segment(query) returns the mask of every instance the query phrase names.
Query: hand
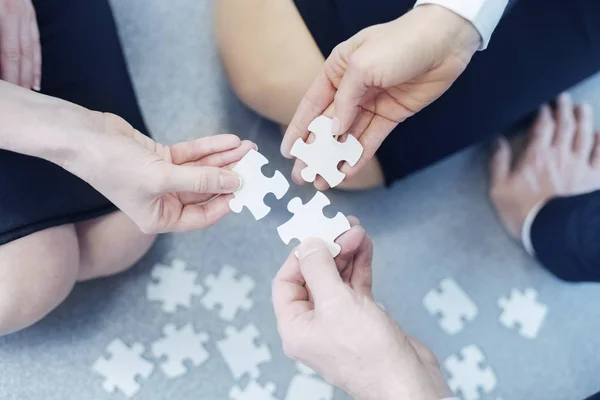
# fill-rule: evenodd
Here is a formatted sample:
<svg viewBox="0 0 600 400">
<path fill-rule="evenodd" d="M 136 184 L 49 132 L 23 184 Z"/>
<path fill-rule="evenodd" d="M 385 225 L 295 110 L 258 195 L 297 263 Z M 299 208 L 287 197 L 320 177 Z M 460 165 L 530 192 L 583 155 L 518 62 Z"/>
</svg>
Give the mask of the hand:
<svg viewBox="0 0 600 400">
<path fill-rule="evenodd" d="M 350 176 L 354 176 L 375 153 L 389 133 L 399 124 L 431 103 L 444 93 L 464 70 L 481 41 L 480 35 L 471 23 L 451 11 L 436 5 L 426 5 L 417 7 L 395 21 L 370 27 L 337 46 L 326 61 L 322 70 L 303 99 L 285 135 L 281 148 L 283 156 L 290 157 L 290 149 L 298 138 L 305 140 L 309 137 L 308 126 L 313 119 L 322 114 L 334 114 L 334 134 L 351 134 L 359 139 L 364 148 L 363 158 L 352 168 L 347 163 L 340 170 Z M 299 175 L 304 164 L 297 162 L 293 172 L 294 180 L 299 183 L 304 182 Z M 314 185 L 321 190 L 328 186 L 320 176 Z"/>
<path fill-rule="evenodd" d="M 497 149 L 491 160 L 491 198 L 503 223 L 514 238 L 520 239 L 524 223 L 528 215 L 536 206 L 541 205 L 557 196 L 572 196 L 594 191 L 600 189 L 600 132 L 594 133 L 594 118 L 592 106 L 586 104 L 576 107 L 570 95 L 564 94 L 557 99 L 555 113 L 546 105 L 542 107 L 532 128 L 525 149 L 513 167 L 512 151 L 508 142 L 504 139 L 498 140 Z"/>
<path fill-rule="evenodd" d="M 0 0 L 0 78 L 28 89 L 40 90 L 41 80 L 41 50 L 39 34 L 35 10 L 30 0 Z"/>
<path fill-rule="evenodd" d="M 435 356 L 423 345 L 406 335 L 383 309 L 376 304 L 371 293 L 372 273 L 371 266 L 373 249 L 371 240 L 354 218 L 352 229 L 340 237 L 337 242 L 343 247 L 340 255 L 334 260 L 322 242 L 316 239 L 306 240 L 297 250 L 298 258 L 292 253 L 273 281 L 273 302 L 284 351 L 290 357 L 312 368 L 332 384 L 341 388 L 358 400 L 367 399 L 440 399 L 451 395 L 443 379 Z"/>
</svg>

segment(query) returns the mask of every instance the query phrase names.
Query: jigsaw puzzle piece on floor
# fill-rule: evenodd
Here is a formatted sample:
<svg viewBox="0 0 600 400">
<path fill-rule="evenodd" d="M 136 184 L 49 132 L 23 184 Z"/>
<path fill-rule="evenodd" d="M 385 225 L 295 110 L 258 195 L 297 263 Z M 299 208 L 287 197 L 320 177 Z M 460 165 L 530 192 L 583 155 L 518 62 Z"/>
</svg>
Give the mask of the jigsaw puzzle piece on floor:
<svg viewBox="0 0 600 400">
<path fill-rule="evenodd" d="M 249 296 L 250 292 L 254 289 L 255 283 L 253 279 L 246 275 L 236 279 L 237 272 L 235 268 L 227 265 L 221 269 L 218 276 L 210 275 L 205 278 L 204 283 L 210 289 L 201 301 L 205 308 L 211 310 L 218 306 L 220 318 L 227 321 L 233 321 L 239 310 L 250 310 L 253 304 L 252 300 Z"/>
<path fill-rule="evenodd" d="M 443 331 L 449 335 L 453 335 L 459 333 L 464 328 L 465 322 L 474 320 L 478 313 L 477 307 L 471 299 L 460 287 L 454 280 L 448 278 L 443 280 L 440 284 L 440 290 L 434 289 L 427 293 L 423 301 L 424 306 L 431 315 L 440 315 L 439 324 Z"/>
<path fill-rule="evenodd" d="M 260 220 L 270 212 L 270 208 L 264 202 L 264 198 L 268 193 L 273 193 L 277 199 L 281 199 L 287 192 L 290 185 L 286 178 L 282 175 L 280 171 L 276 171 L 273 177 L 269 178 L 264 175 L 261 170 L 264 165 L 268 164 L 268 160 L 261 154 L 254 150 L 250 150 L 236 165 L 233 169 L 242 179 L 243 183 L 242 188 L 233 193 L 234 198 L 230 200 L 229 205 L 233 212 L 240 213 L 244 206 L 248 208 L 256 220 Z"/>
<path fill-rule="evenodd" d="M 103 388 L 108 392 L 112 393 L 118 389 L 128 398 L 134 396 L 140 389 L 140 385 L 135 378 L 148 379 L 154 369 L 154 365 L 149 361 L 143 358 L 144 347 L 139 343 L 135 343 L 131 347 L 127 347 L 120 339 L 115 339 L 107 346 L 107 352 L 111 354 L 111 358 L 100 358 L 93 364 L 92 369 L 105 378 Z"/>
<path fill-rule="evenodd" d="M 363 153 L 363 147 L 357 139 L 351 135 L 346 135 L 346 142 L 338 142 L 332 134 L 332 120 L 324 116 L 319 116 L 309 125 L 309 129 L 315 136 L 314 142 L 307 144 L 301 139 L 297 139 L 292 148 L 290 154 L 306 163 L 307 167 L 301 171 L 301 175 L 304 180 L 308 182 L 313 182 L 318 174 L 333 188 L 341 183 L 345 177 L 345 174 L 339 171 L 338 166 L 340 162 L 345 161 L 352 166 L 356 165 Z"/>
<path fill-rule="evenodd" d="M 210 339 L 207 334 L 202 332 L 196 333 L 191 324 L 186 325 L 178 330 L 174 324 L 164 326 L 163 331 L 165 336 L 152 344 L 152 353 L 159 359 L 164 357 L 166 360 L 161 366 L 162 370 L 167 377 L 173 378 L 184 375 L 187 371 L 187 366 L 183 363 L 188 360 L 193 366 L 198 367 L 208 360 L 209 354 L 203 345 Z"/>
<path fill-rule="evenodd" d="M 255 341 L 259 338 L 260 333 L 255 325 L 251 323 L 244 327 L 241 331 L 232 326 L 226 327 L 226 338 L 222 339 L 217 342 L 217 347 L 230 370 L 235 380 L 238 380 L 247 373 L 252 379 L 258 379 L 260 375 L 260 371 L 259 366 L 271 360 L 271 353 L 266 344 L 257 345 Z"/>
<path fill-rule="evenodd" d="M 535 339 L 538 335 L 541 327 L 548 311 L 547 306 L 537 301 L 537 291 L 532 288 L 528 288 L 523 293 L 513 288 L 510 298 L 501 297 L 498 301 L 498 305 L 503 311 L 499 319 L 502 324 L 508 328 L 513 328 L 518 325 L 520 335 L 528 339 Z"/>
<path fill-rule="evenodd" d="M 243 391 L 240 387 L 236 386 L 231 389 L 229 396 L 231 400 L 278 400 L 274 397 L 274 393 L 276 388 L 274 384 L 270 382 L 265 385 L 264 387 L 259 385 L 255 380 L 251 380 Z"/>
<path fill-rule="evenodd" d="M 323 240 L 334 258 L 340 253 L 341 247 L 334 242 L 339 236 L 351 228 L 350 224 L 347 218 L 340 212 L 333 218 L 327 218 L 323 213 L 323 209 L 331 203 L 328 198 L 321 192 L 317 192 L 313 198 L 308 203 L 303 205 L 300 198 L 294 198 L 288 204 L 288 210 L 295 215 L 288 221 L 277 228 L 278 234 L 285 244 L 289 244 L 292 239 L 296 238 L 301 242 L 311 237 Z"/>
<path fill-rule="evenodd" d="M 448 387 L 455 393 L 461 393 L 463 400 L 478 400 L 480 397 L 480 392 L 487 394 L 491 393 L 497 386 L 497 380 L 494 372 L 489 366 L 485 367 L 481 366 L 485 363 L 485 357 L 479 348 L 474 345 L 464 347 L 461 351 L 461 358 L 454 355 L 447 358 L 444 363 L 444 367 L 447 369 L 451 376 L 448 380 Z"/>
<path fill-rule="evenodd" d="M 151 274 L 156 281 L 149 284 L 147 288 L 146 296 L 149 301 L 160 301 L 162 304 L 162 310 L 167 313 L 174 313 L 178 307 L 190 308 L 192 297 L 201 295 L 204 291 L 202 287 L 196 283 L 198 273 L 194 271 L 186 270 L 186 263 L 180 259 L 175 259 L 170 266 L 158 264 L 154 267 Z"/>
</svg>

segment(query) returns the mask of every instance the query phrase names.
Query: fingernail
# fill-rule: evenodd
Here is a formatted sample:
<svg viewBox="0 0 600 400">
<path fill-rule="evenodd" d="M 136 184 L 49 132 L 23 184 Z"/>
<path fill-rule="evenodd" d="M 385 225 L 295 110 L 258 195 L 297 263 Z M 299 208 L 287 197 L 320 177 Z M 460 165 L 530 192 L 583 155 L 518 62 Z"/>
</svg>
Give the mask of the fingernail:
<svg viewBox="0 0 600 400">
<path fill-rule="evenodd" d="M 548 104 L 544 104 L 540 109 L 540 116 L 543 117 L 549 117 L 551 114 L 550 106 Z"/>
<path fill-rule="evenodd" d="M 32 90 L 37 91 L 35 92 L 40 92 L 41 90 L 40 86 L 38 85 L 34 85 L 32 88 Z"/>
<path fill-rule="evenodd" d="M 564 92 L 559 95 L 558 100 L 559 101 L 567 103 L 571 102 L 571 96 L 569 92 Z"/>
<path fill-rule="evenodd" d="M 225 173 L 224 172 L 219 175 L 220 183 L 220 187 L 221 191 L 226 192 L 232 192 L 237 191 L 241 189 L 243 185 L 243 181 L 241 177 L 235 173 L 231 172 Z"/>
<path fill-rule="evenodd" d="M 300 260 L 304 259 L 316 252 L 321 250 L 324 246 L 322 242 L 318 239 L 311 238 L 301 243 L 296 252 L 297 254 L 297 258 Z"/>
<path fill-rule="evenodd" d="M 332 134 L 333 136 L 337 136 L 340 135 L 341 127 L 341 123 L 338 117 L 333 117 L 332 122 Z"/>
<path fill-rule="evenodd" d="M 587 117 L 588 116 L 592 113 L 592 109 L 591 105 L 587 103 L 584 103 L 580 105 L 580 110 L 583 117 Z"/>
<path fill-rule="evenodd" d="M 257 144 L 253 143 L 253 147 L 255 151 L 258 151 L 258 147 Z"/>
<path fill-rule="evenodd" d="M 294 250 L 293 253 L 296 258 L 299 259 L 299 252 L 298 250 Z"/>
</svg>

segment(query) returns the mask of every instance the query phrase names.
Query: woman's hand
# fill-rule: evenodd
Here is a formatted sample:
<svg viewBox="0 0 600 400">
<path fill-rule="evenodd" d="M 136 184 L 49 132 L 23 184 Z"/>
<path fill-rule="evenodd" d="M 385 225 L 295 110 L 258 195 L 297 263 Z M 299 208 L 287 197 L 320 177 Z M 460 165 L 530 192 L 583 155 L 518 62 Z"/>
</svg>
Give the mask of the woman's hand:
<svg viewBox="0 0 600 400">
<path fill-rule="evenodd" d="M 388 23 L 369 27 L 336 47 L 325 63 L 323 68 L 302 101 L 287 131 L 282 144 L 282 154 L 289 158 L 292 145 L 299 138 L 306 140 L 309 135 L 307 127 L 313 119 L 322 114 L 334 116 L 334 134 L 350 133 L 359 139 L 365 150 L 363 156 L 356 166 L 343 165 L 342 171 L 352 177 L 370 159 L 390 132 L 399 124 L 431 103 L 444 93 L 464 70 L 480 44 L 481 36 L 472 24 L 455 13 L 436 5 L 426 5 L 417 7 L 398 19 Z M 295 181 L 299 181 L 301 166 L 297 161 L 293 174 Z M 321 177 L 314 184 L 320 188 L 326 187 Z"/>
<path fill-rule="evenodd" d="M 256 147 L 252 142 L 240 140 L 236 135 L 218 135 L 166 146 L 156 142 L 137 131 L 122 119 L 114 115 L 95 113 L 98 126 L 102 126 L 100 132 L 92 136 L 75 158 L 64 163 L 64 167 L 89 183 L 132 219 L 146 233 L 158 233 L 172 231 L 187 231 L 206 228 L 216 223 L 230 212 L 228 203 L 232 193 L 241 187 L 241 178 L 229 169 L 251 149 Z"/>
<path fill-rule="evenodd" d="M 371 292 L 373 247 L 370 239 L 363 228 L 357 225 L 357 220 L 352 219 L 352 229 L 341 236 L 336 242 L 342 246 L 341 254 L 334 259 L 322 242 L 317 239 L 310 239 L 301 244 L 295 254 L 291 254 L 273 281 L 273 303 L 284 350 L 287 355 L 312 368 L 332 384 L 341 388 L 357 399 L 441 399 L 451 395 L 444 381 L 435 356 L 423 345 L 405 334 L 385 311 L 375 303 Z"/>
<path fill-rule="evenodd" d="M 13 83 L 28 89 L 40 90 L 41 80 L 41 50 L 39 34 L 35 11 L 31 0 L 0 0 L 0 79 Z"/>
</svg>

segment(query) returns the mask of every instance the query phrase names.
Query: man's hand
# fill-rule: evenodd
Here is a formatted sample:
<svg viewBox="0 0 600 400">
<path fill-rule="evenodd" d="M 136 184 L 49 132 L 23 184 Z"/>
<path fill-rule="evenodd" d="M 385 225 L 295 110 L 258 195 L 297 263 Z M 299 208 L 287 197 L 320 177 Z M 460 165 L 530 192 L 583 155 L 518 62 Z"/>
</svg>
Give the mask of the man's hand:
<svg viewBox="0 0 600 400">
<path fill-rule="evenodd" d="M 41 50 L 39 34 L 35 10 L 30 0 L 0 0 L 0 79 L 30 89 L 40 90 L 41 80 Z"/>
<path fill-rule="evenodd" d="M 372 275 L 371 266 L 373 250 L 372 241 L 354 218 L 352 229 L 340 237 L 338 241 L 342 248 L 340 255 L 334 260 L 322 242 L 316 239 L 305 241 L 297 250 L 297 257 L 292 253 L 273 281 L 273 302 L 285 353 L 290 357 L 303 363 L 323 376 L 328 382 L 341 388 L 357 399 L 440 399 L 451 395 L 443 379 L 435 356 L 424 346 L 406 335 L 385 311 L 375 303 L 371 291 Z"/>
<path fill-rule="evenodd" d="M 415 8 L 395 21 L 370 27 L 337 46 L 327 60 L 322 70 L 300 104 L 284 138 L 281 149 L 284 156 L 289 157 L 292 145 L 299 137 L 305 140 L 309 137 L 308 126 L 313 119 L 322 114 L 334 115 L 334 134 L 351 134 L 359 139 L 365 150 L 364 155 L 355 167 L 345 164 L 341 171 L 352 177 L 372 157 L 390 132 L 399 124 L 431 103 L 444 93 L 464 70 L 480 44 L 481 36 L 472 24 L 455 13 L 436 5 L 426 5 Z M 294 180 L 299 183 L 304 182 L 299 175 L 303 165 L 297 161 L 293 174 Z M 321 177 L 315 181 L 315 186 L 320 189 L 328 187 Z"/>
</svg>

